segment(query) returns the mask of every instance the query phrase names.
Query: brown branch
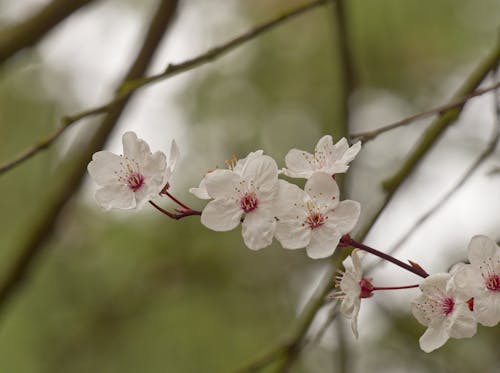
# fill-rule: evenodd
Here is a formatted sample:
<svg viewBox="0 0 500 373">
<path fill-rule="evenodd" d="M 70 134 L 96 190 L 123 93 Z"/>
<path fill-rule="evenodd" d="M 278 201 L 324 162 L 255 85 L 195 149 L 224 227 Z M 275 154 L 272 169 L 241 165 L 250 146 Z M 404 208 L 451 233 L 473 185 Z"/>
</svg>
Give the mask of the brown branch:
<svg viewBox="0 0 500 373">
<path fill-rule="evenodd" d="M 56 191 L 39 222 L 31 230 L 32 232 L 20 249 L 20 253 L 11 266 L 4 281 L 0 287 L 0 309 L 4 308 L 10 298 L 26 278 L 36 258 L 42 251 L 51 236 L 60 213 L 70 200 L 73 195 L 78 189 L 86 173 L 86 166 L 91 158 L 92 154 L 103 147 L 109 135 L 119 120 L 131 96 L 131 94 L 112 106 L 96 132 L 85 147 L 76 157 L 68 176 Z M 162 0 L 150 24 L 140 51 L 125 77 L 122 81 L 133 79 L 144 74 L 148 67 L 168 27 L 172 22 L 178 0 Z"/>
<path fill-rule="evenodd" d="M 473 98 L 495 90 L 500 87 L 500 82 L 483 89 L 479 89 L 474 91 L 470 94 L 460 99 L 452 101 L 444 105 L 436 107 L 427 111 L 416 114 L 374 130 L 350 135 L 351 141 L 361 141 L 365 143 L 388 131 L 407 125 L 421 119 L 441 114 L 448 110 L 460 107 L 466 104 L 469 100 Z"/>
<path fill-rule="evenodd" d="M 0 31 L 0 64 L 7 60 L 21 50 L 35 44 L 57 25 L 82 7 L 92 2 L 94 0 L 53 0 L 52 2 L 35 14 L 22 22 L 1 30 Z"/>
<path fill-rule="evenodd" d="M 16 157 L 0 166 L 0 174 L 4 173 L 32 157 L 41 151 L 46 149 L 56 140 L 62 135 L 69 126 L 85 118 L 109 112 L 114 105 L 118 104 L 125 98 L 138 89 L 145 86 L 158 81 L 167 79 L 176 75 L 193 69 L 213 61 L 236 48 L 270 30 L 276 26 L 284 22 L 326 3 L 331 0 L 316 0 L 295 9 L 261 25 L 237 37 L 226 43 L 211 49 L 201 55 L 178 64 L 169 64 L 165 70 L 159 74 L 146 77 L 137 76 L 124 81 L 118 90 L 117 96 L 112 100 L 105 104 L 76 114 L 64 117 L 60 128 L 52 134 L 37 144 L 24 151 Z"/>
</svg>

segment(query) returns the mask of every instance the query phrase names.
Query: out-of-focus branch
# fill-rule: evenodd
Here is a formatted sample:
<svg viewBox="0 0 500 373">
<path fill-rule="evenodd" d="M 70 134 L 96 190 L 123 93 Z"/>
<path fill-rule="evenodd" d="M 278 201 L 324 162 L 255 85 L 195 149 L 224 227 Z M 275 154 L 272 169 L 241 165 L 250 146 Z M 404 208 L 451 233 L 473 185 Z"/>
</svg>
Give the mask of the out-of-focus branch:
<svg viewBox="0 0 500 373">
<path fill-rule="evenodd" d="M 500 141 L 500 94 L 498 90 L 499 84 L 498 82 L 495 86 L 498 88 L 494 91 L 494 113 L 496 121 L 491 137 L 486 147 L 479 155 L 473 163 L 451 189 L 419 218 L 393 246 L 388 251 L 388 255 L 393 255 L 423 224 L 443 207 L 454 195 L 471 177 L 479 168 L 495 151 Z M 382 262 L 380 261 L 373 265 L 371 269 Z"/>
<path fill-rule="evenodd" d="M 270 30 L 276 26 L 282 23 L 328 2 L 332 0 L 316 0 L 295 9 L 259 26 L 237 37 L 226 43 L 211 49 L 204 53 L 198 56 L 178 64 L 169 64 L 163 72 L 159 74 L 146 77 L 137 76 L 124 81 L 118 90 L 118 93 L 114 99 L 107 103 L 97 107 L 89 109 L 79 113 L 62 118 L 61 126 L 58 130 L 28 149 L 24 151 L 16 157 L 0 166 L 0 174 L 4 173 L 32 157 L 41 151 L 46 149 L 56 140 L 62 135 L 69 126 L 83 119 L 108 112 L 117 104 L 136 90 L 152 83 L 167 79 L 176 75 L 193 69 L 215 60 L 251 40 Z"/>
<path fill-rule="evenodd" d="M 377 129 L 360 133 L 356 133 L 349 136 L 352 141 L 361 141 L 364 143 L 374 139 L 380 135 L 391 130 L 408 125 L 418 120 L 441 114 L 448 110 L 460 107 L 466 104 L 469 100 L 473 98 L 495 90 L 500 87 L 500 82 L 499 82 L 491 86 L 473 91 L 472 93 L 462 98 L 449 103 L 408 117 Z"/>
<path fill-rule="evenodd" d="M 92 2 L 94 0 L 54 0 L 36 14 L 22 22 L 1 30 L 0 31 L 0 64 L 2 63 L 24 48 L 29 47 L 35 44 L 41 39 L 52 29 L 80 8 Z"/>
<path fill-rule="evenodd" d="M 86 166 L 91 158 L 92 154 L 102 148 L 115 125 L 119 120 L 132 94 L 130 94 L 113 105 L 97 130 L 83 149 L 77 156 L 67 177 L 54 194 L 37 225 L 27 230 L 30 234 L 20 249 L 20 253 L 11 266 L 6 277 L 0 287 L 0 309 L 2 309 L 26 277 L 36 258 L 41 252 L 45 244 L 51 236 L 60 213 L 70 200 L 73 195 L 78 189 L 86 173 Z M 141 48 L 135 60 L 129 69 L 123 81 L 137 78 L 145 73 L 168 27 L 172 22 L 177 6 L 178 0 L 162 0 L 156 10 L 145 37 Z"/>
</svg>

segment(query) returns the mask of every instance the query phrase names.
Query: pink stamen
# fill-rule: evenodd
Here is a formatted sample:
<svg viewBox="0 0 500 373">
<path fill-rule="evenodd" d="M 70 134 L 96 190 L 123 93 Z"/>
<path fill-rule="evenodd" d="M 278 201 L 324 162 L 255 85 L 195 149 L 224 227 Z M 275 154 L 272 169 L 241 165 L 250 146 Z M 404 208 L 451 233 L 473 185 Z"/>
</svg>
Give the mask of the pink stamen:
<svg viewBox="0 0 500 373">
<path fill-rule="evenodd" d="M 252 193 L 247 193 L 241 198 L 240 202 L 240 206 L 242 210 L 246 213 L 248 213 L 256 209 L 258 205 L 258 201 L 256 197 L 255 193 L 251 192 Z"/>
<path fill-rule="evenodd" d="M 310 227 L 312 229 L 318 228 L 319 227 L 323 225 L 325 221 L 325 218 L 321 213 L 317 212 L 311 212 L 309 216 L 307 217 L 306 222 Z"/>
<path fill-rule="evenodd" d="M 500 292 L 500 276 L 496 274 L 491 274 L 488 278 L 484 279 L 486 280 L 485 283 L 487 289 L 491 291 L 498 292 Z"/>
<path fill-rule="evenodd" d="M 141 188 L 144 183 L 144 176 L 137 172 L 133 172 L 135 173 L 131 173 L 127 179 L 127 186 L 135 192 Z"/>
<path fill-rule="evenodd" d="M 441 308 L 444 314 L 447 315 L 448 315 L 453 312 L 454 306 L 455 303 L 453 298 L 448 297 L 442 300 Z"/>
</svg>

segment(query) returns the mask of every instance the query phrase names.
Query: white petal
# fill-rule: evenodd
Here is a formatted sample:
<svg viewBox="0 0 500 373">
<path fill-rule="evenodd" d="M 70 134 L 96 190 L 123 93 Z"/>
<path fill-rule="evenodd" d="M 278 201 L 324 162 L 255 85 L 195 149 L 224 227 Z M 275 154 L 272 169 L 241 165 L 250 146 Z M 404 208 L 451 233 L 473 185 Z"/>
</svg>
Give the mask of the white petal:
<svg viewBox="0 0 500 373">
<path fill-rule="evenodd" d="M 164 153 L 159 150 L 150 156 L 146 157 L 142 169 L 143 174 L 148 184 L 153 184 L 160 187 L 159 193 L 161 191 L 162 187 L 169 181 L 165 179 L 166 175 L 166 157 Z"/>
<path fill-rule="evenodd" d="M 190 188 L 189 191 L 190 193 L 194 194 L 197 198 L 202 199 L 209 199 L 211 198 L 208 193 L 206 188 L 205 177 L 200 181 L 199 187 L 197 188 Z"/>
<path fill-rule="evenodd" d="M 242 233 L 244 241 L 248 248 L 254 250 L 258 250 L 268 246 L 272 243 L 276 222 L 272 215 L 267 216 L 259 211 L 259 207 L 257 209 L 246 215 L 242 225 Z"/>
<path fill-rule="evenodd" d="M 448 273 L 440 273 L 431 275 L 424 279 L 424 281 L 420 284 L 420 288 L 422 292 L 426 295 L 432 296 L 438 292 L 445 293 L 447 285 L 447 283 L 452 276 Z"/>
<path fill-rule="evenodd" d="M 478 322 L 485 326 L 496 326 L 500 321 L 500 293 L 488 291 L 474 298 L 474 314 Z"/>
<path fill-rule="evenodd" d="M 311 239 L 311 228 L 302 225 L 301 221 L 295 220 L 289 220 L 287 221 L 279 220 L 276 225 L 275 236 L 277 239 L 285 249 L 297 249 L 306 247 L 309 243 Z"/>
<path fill-rule="evenodd" d="M 284 169 L 284 174 L 290 177 L 303 178 L 308 178 L 312 174 L 315 169 L 314 162 L 314 156 L 311 154 L 302 150 L 296 149 L 292 149 L 286 154 L 285 161 L 287 169 Z"/>
<path fill-rule="evenodd" d="M 453 281 L 458 290 L 462 293 L 466 299 L 473 297 L 481 293 L 484 289 L 484 280 L 480 272 L 476 266 L 463 264 L 454 270 Z"/>
<path fill-rule="evenodd" d="M 257 150 L 257 151 L 249 153 L 246 157 L 238 160 L 233 170 L 233 172 L 239 173 L 241 175 L 248 162 L 259 157 L 263 155 L 263 150 Z"/>
<path fill-rule="evenodd" d="M 176 140 L 172 140 L 168 159 L 168 167 L 172 173 L 174 171 L 178 160 L 180 157 L 180 151 L 175 141 Z"/>
<path fill-rule="evenodd" d="M 356 306 L 352 314 L 351 323 L 351 328 L 355 338 L 358 338 L 359 337 L 358 330 L 358 316 L 360 308 L 360 302 L 359 302 L 354 306 Z"/>
<path fill-rule="evenodd" d="M 431 352 L 436 349 L 444 345 L 449 338 L 449 336 L 445 329 L 443 324 L 438 327 L 434 328 L 428 328 L 424 334 L 423 334 L 419 340 L 421 349 L 426 352 Z"/>
<path fill-rule="evenodd" d="M 332 156 L 334 149 L 332 136 L 328 135 L 325 135 L 319 140 L 315 147 L 315 155 L 317 159 L 326 158 L 328 158 Z"/>
<path fill-rule="evenodd" d="M 141 164 L 144 162 L 146 156 L 151 155 L 151 152 L 149 146 L 146 142 L 141 139 L 139 139 L 135 133 L 131 131 L 124 133 L 122 138 L 123 148 L 123 152 L 124 156 Z"/>
<path fill-rule="evenodd" d="M 239 199 L 239 195 L 236 189 L 237 189 L 240 184 L 241 180 L 241 176 L 231 171 L 227 170 L 217 169 L 210 173 L 205 176 L 205 183 L 207 192 L 210 197 L 215 198 L 221 198 L 228 199 L 230 198 Z"/>
<path fill-rule="evenodd" d="M 476 320 L 472 312 L 468 308 L 467 304 L 462 303 L 460 304 L 455 304 L 452 314 L 448 316 L 449 319 L 447 327 L 448 327 L 450 337 L 457 338 L 469 338 L 476 334 L 477 324 Z"/>
<path fill-rule="evenodd" d="M 126 186 L 118 184 L 111 185 L 105 186 L 97 190 L 95 196 L 96 200 L 103 209 L 108 210 L 113 208 L 120 209 L 131 209 L 136 207 L 136 202 L 134 196 L 134 192 Z"/>
<path fill-rule="evenodd" d="M 344 162 L 346 164 L 350 163 L 356 156 L 359 152 L 361 149 L 361 142 L 358 141 L 358 142 L 353 145 L 346 151 L 342 157 L 342 162 Z"/>
<path fill-rule="evenodd" d="M 349 149 L 349 146 L 346 137 L 342 137 L 333 147 L 332 159 L 337 160 L 341 160 L 342 158 Z"/>
<path fill-rule="evenodd" d="M 317 172 L 312 175 L 306 183 L 304 189 L 307 194 L 314 200 L 316 205 L 320 208 L 321 211 L 326 211 L 336 207 L 339 202 L 339 189 L 337 184 L 331 175 L 321 172 Z"/>
<path fill-rule="evenodd" d="M 242 211 L 239 205 L 232 200 L 218 199 L 209 202 L 203 210 L 201 217 L 201 223 L 210 229 L 217 231 L 228 231 L 234 229 L 239 223 L 242 215 Z"/>
<path fill-rule="evenodd" d="M 346 200 L 341 202 L 335 209 L 327 214 L 328 218 L 326 224 L 328 225 L 332 225 L 342 234 L 346 234 L 352 231 L 358 222 L 360 214 L 361 208 L 360 204 L 358 202 L 350 200 Z"/>
<path fill-rule="evenodd" d="M 279 218 L 284 216 L 288 214 L 290 210 L 295 209 L 297 205 L 302 205 L 304 201 L 308 199 L 307 194 L 301 189 L 297 186 L 286 181 L 279 179 L 279 188 L 278 193 L 275 204 L 275 216 Z"/>
<path fill-rule="evenodd" d="M 92 157 L 92 161 L 88 164 L 87 168 L 90 175 L 97 184 L 102 186 L 108 184 L 117 183 L 117 177 L 115 171 L 120 171 L 122 167 L 120 163 L 123 161 L 121 157 L 108 151 L 102 151 L 95 153 Z"/>
<path fill-rule="evenodd" d="M 272 158 L 266 155 L 264 155 L 249 161 L 243 171 L 242 176 L 245 180 L 252 180 L 262 193 L 278 193 L 278 171 L 276 163 Z"/>
<path fill-rule="evenodd" d="M 500 249 L 493 240 L 486 236 L 481 235 L 477 235 L 472 238 L 469 245 L 468 250 L 468 256 L 471 264 L 476 265 L 481 265 L 484 260 L 488 258 L 492 258 L 499 254 Z"/>
<path fill-rule="evenodd" d="M 427 297 L 422 294 L 419 295 L 419 296 L 414 299 L 411 303 L 411 310 L 413 315 L 417 320 L 419 323 L 425 326 L 429 326 L 429 325 L 432 320 L 429 319 L 428 311 L 427 313 L 425 305 L 427 301 Z"/>
<path fill-rule="evenodd" d="M 310 243 L 307 247 L 307 252 L 308 256 L 314 259 L 324 258 L 332 255 L 336 248 L 341 238 L 341 234 L 335 231 L 330 229 L 323 225 L 323 226 L 312 230 L 312 234 Z"/>
</svg>

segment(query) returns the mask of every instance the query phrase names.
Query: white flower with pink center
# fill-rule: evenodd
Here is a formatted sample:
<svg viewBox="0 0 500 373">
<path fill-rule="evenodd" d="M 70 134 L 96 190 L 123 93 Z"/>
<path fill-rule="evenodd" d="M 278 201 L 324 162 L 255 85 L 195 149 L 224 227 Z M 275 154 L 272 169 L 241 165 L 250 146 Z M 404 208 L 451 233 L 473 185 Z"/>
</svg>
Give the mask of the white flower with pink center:
<svg viewBox="0 0 500 373">
<path fill-rule="evenodd" d="M 332 175 L 339 173 L 343 173 L 347 171 L 349 167 L 349 163 L 356 157 L 361 148 L 361 143 L 359 142 L 349 147 L 347 140 L 344 138 L 340 139 L 334 146 L 332 137 L 329 135 L 325 135 L 317 143 L 314 154 L 311 154 L 305 151 L 297 149 L 293 149 L 289 151 L 285 158 L 287 168 L 283 169 L 283 173 L 289 177 L 298 178 L 310 178 L 315 172 L 323 172 Z"/>
<path fill-rule="evenodd" d="M 123 155 L 117 155 L 108 151 L 101 151 L 94 154 L 88 166 L 88 172 L 93 179 L 100 187 L 96 192 L 95 197 L 100 206 L 107 210 L 114 208 L 119 209 L 127 209 L 140 208 L 149 200 L 157 197 L 169 180 L 179 156 L 179 152 L 176 143 L 172 141 L 168 162 L 165 154 L 160 151 L 152 153 L 147 143 L 141 139 L 133 132 L 127 132 L 122 136 L 123 150 Z"/>
<path fill-rule="evenodd" d="M 312 258 L 322 258 L 330 256 L 336 248 L 342 236 L 348 233 L 354 228 L 358 221 L 360 213 L 360 203 L 351 200 L 339 201 L 339 188 L 331 175 L 324 173 L 315 173 L 310 177 L 305 186 L 305 191 L 290 183 L 280 180 L 280 190 L 277 202 L 276 215 L 278 219 L 275 236 L 285 249 L 293 249 L 306 248 L 308 256 Z"/>
<path fill-rule="evenodd" d="M 455 282 L 469 297 L 474 298 L 473 305 L 473 312 L 478 322 L 486 326 L 496 326 L 500 320 L 500 248 L 491 238 L 480 235 L 476 235 L 471 240 L 468 249 L 468 257 L 471 264 L 459 266 L 455 274 Z"/>
<path fill-rule="evenodd" d="M 348 257 L 343 261 L 344 271 L 337 279 L 337 283 L 336 286 L 340 289 L 333 292 L 333 297 L 341 301 L 340 312 L 347 318 L 351 320 L 351 328 L 355 337 L 358 338 L 358 332 L 357 321 L 361 303 L 361 299 L 371 297 L 372 295 L 373 286 L 369 279 L 364 279 L 361 264 L 362 253 L 360 253 L 358 249 L 354 249 L 349 257 Z"/>
<path fill-rule="evenodd" d="M 263 155 L 263 150 L 259 150 L 249 153 L 247 157 L 237 160 L 235 156 L 230 160 L 226 161 L 227 170 L 235 172 L 241 175 L 245 167 L 248 162 Z M 203 178 L 199 184 L 198 188 L 190 188 L 189 192 L 201 199 L 211 199 L 211 198 L 207 191 L 205 181 L 207 175 L 208 175 L 212 172 L 208 172 Z"/>
<path fill-rule="evenodd" d="M 213 198 L 202 211 L 201 222 L 207 227 L 216 231 L 228 231 L 234 229 L 243 217 L 242 233 L 245 244 L 252 250 L 258 250 L 271 244 L 276 223 L 274 216 L 274 204 L 278 190 L 278 172 L 276 162 L 269 156 L 261 154 L 248 160 L 241 168 L 236 171 L 218 169 L 206 175 L 204 179 L 206 191 L 209 197 Z"/>
<path fill-rule="evenodd" d="M 452 274 L 448 273 L 442 273 L 429 276 L 420 284 L 422 294 L 415 299 L 411 304 L 412 312 L 416 319 L 423 325 L 428 327 L 426 331 L 419 340 L 421 349 L 426 352 L 430 352 L 444 345 L 449 338 L 468 338 L 473 336 L 476 332 L 477 324 L 476 320 L 467 303 L 468 297 L 456 287 Z"/>
</svg>

